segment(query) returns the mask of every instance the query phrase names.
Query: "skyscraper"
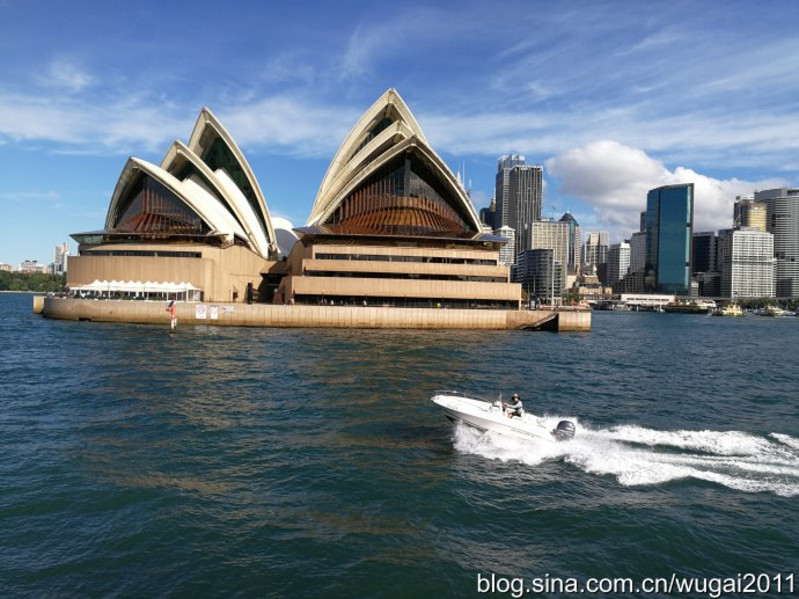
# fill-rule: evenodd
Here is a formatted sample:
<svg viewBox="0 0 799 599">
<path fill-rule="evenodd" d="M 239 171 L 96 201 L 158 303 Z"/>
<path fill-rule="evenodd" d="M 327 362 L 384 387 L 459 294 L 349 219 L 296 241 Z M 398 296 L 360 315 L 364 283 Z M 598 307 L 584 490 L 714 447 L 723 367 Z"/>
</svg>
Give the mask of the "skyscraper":
<svg viewBox="0 0 799 599">
<path fill-rule="evenodd" d="M 62 274 L 67 272 L 67 260 L 70 254 L 69 245 L 67 242 L 55 246 L 55 259 L 53 265 L 53 274 Z"/>
<path fill-rule="evenodd" d="M 560 219 L 560 222 L 565 222 L 569 224 L 570 240 L 568 260 L 567 266 L 570 274 L 576 274 L 579 269 L 580 262 L 581 230 L 579 224 L 571 213 L 567 211 Z"/>
<path fill-rule="evenodd" d="M 694 183 L 658 187 L 649 191 L 647 197 L 646 231 L 647 235 L 646 268 L 647 284 L 660 293 L 673 293 L 679 295 L 689 295 L 692 258 L 692 235 L 694 204 Z"/>
<path fill-rule="evenodd" d="M 512 155 L 502 155 L 498 160 L 498 167 L 496 177 L 495 189 L 496 211 L 499 220 L 496 224 L 496 228 L 508 225 L 508 199 L 510 194 L 509 171 L 513 167 L 525 164 L 525 156 L 516 154 Z"/>
<path fill-rule="evenodd" d="M 733 228 L 742 227 L 754 227 L 763 232 L 767 231 L 767 208 L 766 204 L 759 202 L 755 202 L 753 196 L 738 196 L 734 205 L 733 224 Z"/>
<path fill-rule="evenodd" d="M 717 239 L 715 231 L 693 233 L 692 237 L 693 267 L 693 273 L 706 272 L 715 272 L 717 269 Z"/>
<path fill-rule="evenodd" d="M 530 223 L 531 227 L 531 234 L 530 249 L 550 249 L 554 251 L 554 259 L 557 264 L 560 264 L 560 271 L 562 279 L 560 285 L 564 289 L 566 286 L 567 268 L 570 244 L 570 222 L 548 221 L 534 221 Z"/>
<path fill-rule="evenodd" d="M 772 233 L 759 231 L 756 227 L 742 227 L 720 231 L 718 239 L 721 274 L 721 294 L 732 299 L 747 298 L 774 298 L 774 245 Z"/>
<path fill-rule="evenodd" d="M 630 273 L 643 272 L 646 264 L 646 233 L 641 231 L 633 233 L 630 239 Z"/>
<path fill-rule="evenodd" d="M 540 165 L 526 165 L 524 156 L 520 155 L 501 156 L 498 162 L 495 194 L 497 212 L 502 226 L 509 226 L 516 230 L 516 253 L 530 248 L 531 231 L 530 223 L 541 219 L 542 201 L 543 170 Z"/>
<path fill-rule="evenodd" d="M 536 298 L 540 301 L 556 305 L 564 292 L 563 283 L 564 278 L 562 264 L 556 260 L 552 249 L 539 248 L 525 250 L 518 255 L 518 260 L 514 270 L 514 280 L 520 283 L 530 298 Z"/>
<path fill-rule="evenodd" d="M 497 236 L 508 239 L 507 243 L 501 247 L 500 252 L 499 261 L 504 264 L 511 266 L 516 262 L 515 243 L 515 232 L 512 228 L 505 226 L 495 230 L 492 232 Z"/>
<path fill-rule="evenodd" d="M 773 234 L 774 239 L 775 275 L 776 296 L 782 298 L 799 297 L 799 188 L 780 188 L 755 193 L 755 201 L 765 203 L 767 207 L 767 231 Z"/>
<path fill-rule="evenodd" d="M 489 206 L 481 209 L 479 215 L 481 222 L 486 225 L 492 230 L 499 229 L 502 225 L 498 216 L 496 198 L 492 198 Z"/>
<path fill-rule="evenodd" d="M 607 263 L 608 249 L 608 233 L 604 231 L 598 232 L 590 232 L 586 237 L 586 241 L 582 248 L 582 267 L 584 272 L 596 274 L 597 269 L 599 265 Z"/>
<path fill-rule="evenodd" d="M 630 264 L 631 248 L 629 242 L 621 242 L 610 246 L 608 256 L 608 283 L 612 286 L 617 285 L 622 278 L 627 275 L 630 269 Z"/>
</svg>

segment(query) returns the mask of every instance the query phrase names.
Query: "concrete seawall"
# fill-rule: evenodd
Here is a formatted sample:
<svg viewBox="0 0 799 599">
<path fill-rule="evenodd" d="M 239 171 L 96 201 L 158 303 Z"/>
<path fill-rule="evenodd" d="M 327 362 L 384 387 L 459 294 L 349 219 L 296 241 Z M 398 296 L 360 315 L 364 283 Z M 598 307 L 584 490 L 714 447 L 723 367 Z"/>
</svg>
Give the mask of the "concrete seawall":
<svg viewBox="0 0 799 599">
<path fill-rule="evenodd" d="M 177 303 L 178 325 L 249 326 L 260 327 L 361 328 L 430 329 L 520 329 L 589 332 L 591 327 L 591 311 L 585 309 L 537 310 L 474 310 L 343 306 L 320 306 L 225 303 Z M 163 302 L 45 298 L 41 313 L 46 317 L 56 319 L 169 325 L 170 319 Z"/>
</svg>

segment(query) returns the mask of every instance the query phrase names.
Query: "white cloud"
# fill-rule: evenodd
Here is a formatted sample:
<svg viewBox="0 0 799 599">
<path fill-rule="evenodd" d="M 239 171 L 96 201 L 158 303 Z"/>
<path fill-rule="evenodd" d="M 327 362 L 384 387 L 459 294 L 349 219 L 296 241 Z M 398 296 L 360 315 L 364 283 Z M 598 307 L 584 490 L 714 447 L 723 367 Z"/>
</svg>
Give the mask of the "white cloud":
<svg viewBox="0 0 799 599">
<path fill-rule="evenodd" d="M 640 149 L 627 146 L 611 140 L 602 140 L 588 143 L 580 147 L 567 150 L 546 161 L 547 172 L 556 178 L 559 193 L 584 201 L 593 208 L 597 223 L 604 229 L 608 230 L 615 241 L 625 238 L 638 229 L 640 212 L 646 209 L 646 195 L 649 190 L 664 185 L 691 183 L 695 184 L 694 231 L 713 230 L 730 227 L 732 223 L 732 206 L 736 196 L 752 193 L 756 189 L 765 189 L 786 185 L 785 181 L 778 179 L 751 181 L 736 179 L 722 180 L 707 176 L 685 167 L 677 167 L 672 171 Z"/>
<path fill-rule="evenodd" d="M 79 92 L 91 85 L 94 81 L 94 77 L 72 62 L 64 58 L 56 58 L 50 65 L 46 74 L 40 78 L 42 84 L 49 87 L 54 87 L 73 92 Z"/>
<path fill-rule="evenodd" d="M 357 110 L 343 109 L 334 105 L 316 104 L 302 99 L 289 96 L 272 96 L 253 103 L 243 104 L 224 111 L 219 116 L 221 121 L 239 145 L 255 144 L 268 147 L 279 148 L 295 156 L 308 157 L 331 156 L 356 122 L 359 115 Z"/>
</svg>

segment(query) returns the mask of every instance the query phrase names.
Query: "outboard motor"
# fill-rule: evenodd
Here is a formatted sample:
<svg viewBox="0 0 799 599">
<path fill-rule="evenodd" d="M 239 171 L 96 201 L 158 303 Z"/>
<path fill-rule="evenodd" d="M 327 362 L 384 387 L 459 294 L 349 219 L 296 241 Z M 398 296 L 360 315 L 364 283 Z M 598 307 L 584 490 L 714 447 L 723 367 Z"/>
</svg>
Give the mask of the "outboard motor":
<svg viewBox="0 0 799 599">
<path fill-rule="evenodd" d="M 573 439 L 575 434 L 575 426 L 573 422 L 564 420 L 559 422 L 552 432 L 557 441 L 564 441 Z"/>
</svg>

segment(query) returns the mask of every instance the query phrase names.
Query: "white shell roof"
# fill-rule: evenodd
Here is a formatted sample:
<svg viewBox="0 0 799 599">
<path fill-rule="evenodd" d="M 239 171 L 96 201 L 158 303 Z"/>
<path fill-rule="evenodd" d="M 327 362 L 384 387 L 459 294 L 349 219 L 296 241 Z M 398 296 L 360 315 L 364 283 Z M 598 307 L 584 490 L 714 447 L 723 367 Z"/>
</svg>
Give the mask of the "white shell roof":
<svg viewBox="0 0 799 599">
<path fill-rule="evenodd" d="M 106 228 L 110 229 L 114 227 L 113 219 L 117 211 L 119 202 L 125 197 L 124 192 L 128 185 L 135 181 L 137 171 L 144 173 L 162 184 L 180 199 L 205 222 L 214 233 L 231 236 L 235 235 L 243 239 L 247 238 L 246 233 L 230 212 L 202 185 L 191 177 L 184 181 L 178 179 L 162 168 L 146 161 L 136 158 L 130 158 L 126 164 L 117 185 L 110 204 L 106 220 Z"/>
<path fill-rule="evenodd" d="M 355 126 L 340 147 L 329 167 L 318 192 L 307 226 L 322 224 L 345 198 L 375 170 L 402 152 L 411 150 L 422 156 L 441 181 L 447 185 L 452 193 L 460 202 L 470 224 L 476 231 L 482 230 L 482 225 L 471 201 L 460 183 L 444 162 L 429 145 L 421 129 L 405 103 L 395 89 L 388 89 L 367 111 Z M 391 119 L 392 123 L 369 140 L 372 129 L 385 118 Z"/>
<path fill-rule="evenodd" d="M 269 244 L 270 250 L 277 250 L 274 241 L 275 237 L 268 209 L 263 193 L 251 168 L 245 157 L 233 139 L 221 123 L 208 108 L 204 107 L 199 116 L 192 132 L 188 146 L 195 154 L 200 154 L 200 143 L 206 129 L 211 128 L 225 143 L 237 161 L 255 195 L 265 227 L 258 225 L 262 230 Z M 240 208 L 240 212 L 244 212 L 244 208 Z M 253 231 L 253 226 L 248 227 Z"/>
</svg>

